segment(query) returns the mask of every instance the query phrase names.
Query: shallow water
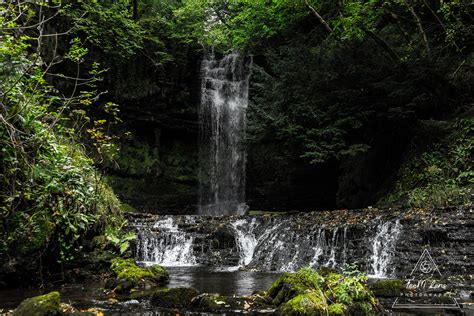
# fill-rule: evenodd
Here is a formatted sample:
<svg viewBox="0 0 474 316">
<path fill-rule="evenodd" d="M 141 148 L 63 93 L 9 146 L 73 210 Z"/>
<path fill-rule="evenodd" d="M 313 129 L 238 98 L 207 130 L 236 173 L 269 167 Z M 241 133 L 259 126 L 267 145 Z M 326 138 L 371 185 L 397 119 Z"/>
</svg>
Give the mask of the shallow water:
<svg viewBox="0 0 474 316">
<path fill-rule="evenodd" d="M 278 277 L 278 273 L 261 272 L 241 271 L 229 269 L 230 270 L 210 270 L 204 267 L 167 267 L 170 274 L 170 282 L 169 287 L 193 287 L 201 292 L 212 293 L 218 293 L 224 295 L 251 295 L 254 291 L 261 290 L 267 290 Z"/>
<path fill-rule="evenodd" d="M 129 315 L 150 316 L 159 316 L 176 315 L 175 311 L 172 313 L 150 306 L 145 303 L 133 300 L 116 304 L 110 304 L 105 300 L 101 283 L 93 284 L 71 284 L 60 287 L 49 288 L 44 290 L 36 289 L 0 289 L 0 316 L 4 312 L 15 308 L 26 298 L 51 292 L 52 291 L 60 291 L 62 302 L 68 303 L 79 309 L 85 309 L 93 307 L 98 308 L 103 310 L 104 315 L 123 316 Z M 172 288 L 183 287 L 193 287 L 203 293 L 216 293 L 224 295 L 250 295 L 255 291 L 268 289 L 273 282 L 280 274 L 274 273 L 239 271 L 234 269 L 222 270 L 210 270 L 204 267 L 166 267 L 170 274 L 170 282 L 168 286 Z M 207 313 L 205 314 L 197 313 L 183 313 L 180 315 L 215 315 Z"/>
</svg>

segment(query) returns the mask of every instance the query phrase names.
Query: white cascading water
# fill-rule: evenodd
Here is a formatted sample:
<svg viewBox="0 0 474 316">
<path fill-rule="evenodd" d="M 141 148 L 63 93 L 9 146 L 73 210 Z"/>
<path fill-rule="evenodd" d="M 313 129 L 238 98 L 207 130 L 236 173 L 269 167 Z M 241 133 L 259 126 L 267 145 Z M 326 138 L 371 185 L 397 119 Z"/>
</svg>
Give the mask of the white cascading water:
<svg viewBox="0 0 474 316">
<path fill-rule="evenodd" d="M 309 265 L 312 267 L 318 267 L 320 258 L 323 255 L 325 246 L 325 230 L 319 228 L 315 238 L 313 242 L 312 250 L 314 251 L 314 254 Z"/>
<path fill-rule="evenodd" d="M 372 272 L 371 277 L 381 278 L 390 277 L 391 273 L 389 265 L 392 257 L 394 253 L 397 241 L 401 232 L 402 225 L 401 225 L 399 219 L 394 222 L 389 221 L 377 226 L 377 232 L 373 240 L 371 262 Z"/>
<path fill-rule="evenodd" d="M 138 234 L 137 239 L 136 256 L 139 261 L 144 264 L 160 264 L 164 266 L 189 266 L 197 264 L 193 251 L 193 236 L 179 229 L 175 223 L 173 217 L 167 217 L 154 223 L 152 231 L 141 230 Z"/>
<path fill-rule="evenodd" d="M 130 224 L 137 232 L 135 252 L 136 260 L 144 264 L 161 264 L 165 266 L 188 266 L 202 264 L 224 269 L 243 267 L 265 271 L 294 271 L 304 266 L 316 268 L 323 266 L 343 268 L 345 263 L 364 258 L 365 265 L 361 267 L 372 277 L 380 278 L 392 276 L 395 268 L 390 266 L 396 251 L 396 245 L 403 229 L 399 220 L 383 222 L 379 219 L 374 221 L 375 234 L 368 230 L 361 232 L 350 227 L 327 227 L 323 225 L 310 225 L 305 227 L 298 217 L 283 217 L 267 219 L 260 217 L 226 218 L 223 226 L 206 228 L 207 218 L 199 216 L 160 216 L 148 218 L 139 218 Z M 229 234 L 233 235 L 235 243 L 230 242 L 226 239 Z M 216 261 L 210 260 L 211 257 L 219 259 Z M 215 236 L 224 236 L 222 240 Z"/>
<path fill-rule="evenodd" d="M 199 177 L 200 181 L 199 214 L 216 216 L 227 215 L 241 215 L 245 213 L 248 207 L 245 203 L 245 180 L 246 152 L 244 143 L 246 118 L 246 110 L 248 103 L 248 92 L 251 63 L 251 58 L 244 57 L 234 53 L 226 56 L 218 60 L 213 54 L 202 61 L 202 78 L 201 101 L 199 111 L 200 133 L 200 173 Z"/>
<path fill-rule="evenodd" d="M 338 227 L 336 227 L 333 231 L 333 233 L 330 245 L 330 256 L 326 264 L 326 266 L 335 267 L 336 265 L 336 255 L 337 239 Z"/>
<path fill-rule="evenodd" d="M 257 241 L 256 237 L 254 233 L 254 229 L 256 226 L 256 221 L 254 217 L 250 222 L 243 219 L 238 220 L 231 223 L 231 225 L 234 230 L 236 234 L 235 236 L 236 240 L 237 248 L 239 252 L 239 266 L 244 266 L 248 265 L 251 261 L 253 257 L 254 252 L 257 245 Z"/>
</svg>

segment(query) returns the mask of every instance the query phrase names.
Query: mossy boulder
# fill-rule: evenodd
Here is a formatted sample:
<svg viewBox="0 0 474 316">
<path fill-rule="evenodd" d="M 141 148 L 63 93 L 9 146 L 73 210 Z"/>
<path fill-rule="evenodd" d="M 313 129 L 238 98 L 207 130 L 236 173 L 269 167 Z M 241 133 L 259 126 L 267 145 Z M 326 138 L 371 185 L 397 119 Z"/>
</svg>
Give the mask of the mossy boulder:
<svg viewBox="0 0 474 316">
<path fill-rule="evenodd" d="M 371 284 L 370 283 L 370 288 L 376 297 L 397 297 L 407 291 L 406 287 L 403 281 L 395 279 L 389 279 L 385 280 L 378 280 Z"/>
<path fill-rule="evenodd" d="M 168 283 L 169 279 L 169 274 L 164 268 L 158 265 L 155 265 L 147 267 L 141 267 L 137 265 L 133 259 L 116 258 L 111 260 L 111 270 L 115 273 L 116 277 L 115 281 L 112 286 L 117 293 L 128 293 L 133 290 L 144 289 L 148 289 L 159 286 L 162 286 Z"/>
<path fill-rule="evenodd" d="M 320 289 L 317 290 L 313 290 L 296 296 L 282 305 L 277 312 L 281 315 L 299 316 L 308 315 L 327 315 L 328 305 L 323 293 Z"/>
<path fill-rule="evenodd" d="M 13 315 L 16 316 L 45 316 L 62 315 L 62 312 L 60 304 L 60 292 L 51 292 L 47 294 L 26 299 L 15 309 Z"/>
<path fill-rule="evenodd" d="M 219 295 L 220 294 L 203 293 L 205 294 L 200 295 L 193 300 L 193 306 L 202 310 L 209 311 L 215 311 L 222 310 L 226 308 L 230 308 L 231 306 L 230 302 L 228 301 L 228 297 Z"/>
<path fill-rule="evenodd" d="M 166 289 L 161 289 L 154 292 L 151 297 L 151 304 L 155 306 L 166 308 L 188 308 L 191 306 L 193 299 L 199 295 L 199 291 L 194 288 L 168 288 Z"/>
<path fill-rule="evenodd" d="M 269 290 L 267 296 L 271 298 L 274 305 L 278 306 L 286 302 L 297 296 L 312 290 L 319 291 L 324 279 L 315 271 L 309 268 L 304 268 L 295 273 L 284 273 L 280 278 L 275 281 Z"/>
<path fill-rule="evenodd" d="M 330 271 L 325 271 L 325 278 L 311 268 L 304 268 L 295 273 L 285 273 L 277 280 L 273 284 L 268 292 L 268 297 L 274 306 L 278 307 L 278 313 L 282 315 L 369 315 L 377 313 L 377 302 L 372 292 L 367 284 L 367 277 L 361 273 L 357 273 L 350 275 L 343 275 Z"/>
</svg>

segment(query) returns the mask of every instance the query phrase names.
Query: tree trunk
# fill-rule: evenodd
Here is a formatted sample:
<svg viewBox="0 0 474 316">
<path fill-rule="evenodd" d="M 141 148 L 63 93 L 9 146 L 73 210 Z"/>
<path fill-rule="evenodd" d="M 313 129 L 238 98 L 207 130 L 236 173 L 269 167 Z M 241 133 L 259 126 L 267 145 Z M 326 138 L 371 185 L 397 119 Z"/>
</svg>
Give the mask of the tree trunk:
<svg viewBox="0 0 474 316">
<path fill-rule="evenodd" d="M 136 20 L 138 19 L 138 0 L 133 0 L 133 19 Z"/>
<path fill-rule="evenodd" d="M 415 21 L 419 31 L 422 37 L 426 52 L 429 56 L 430 53 L 430 49 L 428 39 L 426 34 L 424 30 L 422 25 L 421 20 L 414 9 L 408 2 L 404 0 L 405 5 L 407 6 Z"/>
<path fill-rule="evenodd" d="M 332 33 L 333 31 L 331 27 L 329 25 L 315 9 L 309 4 L 308 0 L 305 0 L 305 3 L 306 5 L 313 14 L 318 20 L 325 28 L 329 33 Z"/>
</svg>

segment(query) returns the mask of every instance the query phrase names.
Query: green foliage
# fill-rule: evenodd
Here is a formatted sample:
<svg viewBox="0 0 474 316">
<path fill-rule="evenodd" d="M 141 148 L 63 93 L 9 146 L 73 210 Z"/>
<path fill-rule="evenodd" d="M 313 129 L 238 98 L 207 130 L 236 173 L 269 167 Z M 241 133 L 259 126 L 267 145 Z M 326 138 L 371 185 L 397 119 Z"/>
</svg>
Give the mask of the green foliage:
<svg viewBox="0 0 474 316">
<path fill-rule="evenodd" d="M 229 49 L 244 48 L 253 44 L 252 42 L 269 38 L 288 28 L 306 14 L 300 9 L 304 7 L 302 1 L 292 1 L 284 0 L 268 1 L 264 0 L 250 1 L 245 0 L 235 1 L 207 0 L 185 0 L 182 5 L 174 11 L 176 22 L 176 36 L 186 42 L 196 41 L 206 46 L 214 46 L 224 50 Z"/>
<path fill-rule="evenodd" d="M 391 203 L 406 199 L 411 207 L 430 207 L 456 205 L 468 203 L 474 198 L 474 167 L 472 163 L 472 157 L 474 153 L 474 121 L 471 117 L 453 121 L 448 128 L 447 135 L 432 144 L 413 150 L 408 156 L 401 168 L 394 189 L 381 203 L 387 202 Z"/>
<path fill-rule="evenodd" d="M 121 58 L 127 58 L 143 47 L 143 38 L 145 34 L 145 30 L 141 28 L 139 24 L 131 18 L 128 5 L 125 1 L 115 1 L 111 2 L 95 1 L 80 1 L 80 2 L 63 5 L 61 11 L 63 15 L 71 17 L 73 21 L 73 32 L 78 34 L 95 47 L 108 54 Z"/>
<path fill-rule="evenodd" d="M 98 77 L 92 77 L 85 85 L 93 90 L 82 89 L 69 98 L 58 95 L 56 90 L 46 82 L 49 67 L 43 68 L 45 62 L 32 45 L 34 38 L 16 32 L 23 27 L 28 30 L 28 26 L 17 25 L 15 21 L 15 8 L 13 3 L 1 18 L 0 25 L 10 25 L 0 31 L 0 64 L 4 65 L 0 75 L 1 108 L 0 119 L 0 227 L 0 254 L 26 257 L 33 254 L 37 257 L 47 253 L 60 262 L 72 260 L 81 249 L 81 238 L 86 234 L 101 234 L 106 226 L 116 227 L 124 221 L 119 208 L 119 202 L 109 187 L 102 182 L 101 176 L 93 166 L 93 160 L 87 156 L 83 145 L 78 141 L 81 130 L 80 126 L 72 123 L 72 113 L 82 110 L 78 105 L 87 106 L 96 98 L 94 87 Z M 83 63 L 88 49 L 82 48 L 80 39 L 74 38 L 65 58 L 77 64 Z M 35 13 L 34 6 L 25 4 L 24 8 L 33 19 Z M 97 76 L 102 72 L 93 66 L 90 75 Z M 17 21 L 28 23 L 29 19 Z"/>
<path fill-rule="evenodd" d="M 124 226 L 128 223 L 125 219 L 120 226 L 106 225 L 104 234 L 107 240 L 113 245 L 119 249 L 120 254 L 123 254 L 129 247 L 129 242 L 137 238 L 133 231 L 125 232 L 123 230 Z"/>
<path fill-rule="evenodd" d="M 367 277 L 352 266 L 349 270 L 345 271 L 343 275 L 336 273 L 329 273 L 323 277 L 310 268 L 304 268 L 293 274 L 286 273 L 276 280 L 268 291 L 268 295 L 274 305 L 278 306 L 279 313 L 285 315 L 305 315 L 323 313 L 327 313 L 331 315 L 357 314 L 366 315 L 375 314 L 377 303 L 372 293 L 367 284 Z"/>
</svg>

